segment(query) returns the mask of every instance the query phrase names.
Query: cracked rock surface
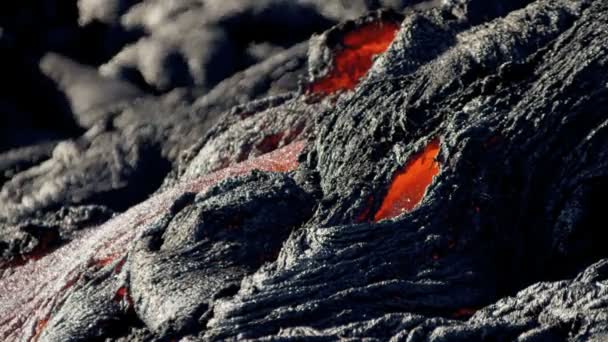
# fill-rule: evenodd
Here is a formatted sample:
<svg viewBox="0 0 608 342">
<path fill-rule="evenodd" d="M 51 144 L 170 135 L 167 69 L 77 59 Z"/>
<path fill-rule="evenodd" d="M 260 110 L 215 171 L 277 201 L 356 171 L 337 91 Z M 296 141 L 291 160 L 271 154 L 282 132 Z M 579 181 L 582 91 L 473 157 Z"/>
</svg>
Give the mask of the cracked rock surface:
<svg viewBox="0 0 608 342">
<path fill-rule="evenodd" d="M 0 338 L 7 341 L 222 341 L 227 340 L 514 341 L 602 341 L 608 339 L 608 257 L 602 207 L 608 186 L 608 126 L 605 113 L 608 103 L 608 4 L 602 0 L 528 0 L 501 2 L 474 0 L 418 1 L 356 1 L 349 7 L 338 1 L 113 1 L 79 0 L 62 10 L 55 0 L 33 5 L 1 5 L 9 13 L 37 17 L 38 28 L 24 28 L 12 15 L 0 16 L 0 68 L 9 75 L 0 95 Z M 90 55 L 73 47 L 82 40 L 98 42 Z M 321 80 L 338 85 L 332 93 L 314 91 Z M 394 37 L 386 46 L 373 39 L 380 35 Z M 32 89 L 41 95 L 35 104 L 26 95 Z M 31 86 L 7 86 L 18 77 Z"/>
</svg>

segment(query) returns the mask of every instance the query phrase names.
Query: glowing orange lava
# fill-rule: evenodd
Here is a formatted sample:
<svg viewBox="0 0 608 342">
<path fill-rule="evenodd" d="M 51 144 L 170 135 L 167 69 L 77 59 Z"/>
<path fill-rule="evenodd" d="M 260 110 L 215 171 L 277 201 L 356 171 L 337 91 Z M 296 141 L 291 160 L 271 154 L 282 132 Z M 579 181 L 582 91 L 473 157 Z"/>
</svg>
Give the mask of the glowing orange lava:
<svg viewBox="0 0 608 342">
<path fill-rule="evenodd" d="M 46 319 L 39 320 L 36 325 L 35 328 L 34 337 L 33 335 L 32 341 L 38 341 L 40 336 L 44 330 L 44 329 L 48 323 L 49 319 L 48 318 L 44 318 Z"/>
<path fill-rule="evenodd" d="M 309 86 L 308 92 L 315 94 L 326 95 L 335 93 L 341 91 L 354 89 L 361 79 L 368 71 L 372 66 L 374 56 L 385 52 L 395 37 L 396 33 L 399 28 L 399 24 L 395 22 L 385 22 L 379 21 L 364 25 L 351 32 L 347 33 L 342 40 L 342 48 L 335 55 L 333 68 L 327 75 Z"/>
<path fill-rule="evenodd" d="M 403 171 L 399 173 L 395 176 L 387 194 L 380 208 L 374 217 L 376 222 L 386 219 L 396 217 L 403 213 L 412 211 L 420 202 L 423 198 L 426 190 L 440 170 L 440 165 L 435 159 L 439 152 L 439 140 L 435 139 L 419 154 L 415 156 L 405 167 Z"/>
</svg>

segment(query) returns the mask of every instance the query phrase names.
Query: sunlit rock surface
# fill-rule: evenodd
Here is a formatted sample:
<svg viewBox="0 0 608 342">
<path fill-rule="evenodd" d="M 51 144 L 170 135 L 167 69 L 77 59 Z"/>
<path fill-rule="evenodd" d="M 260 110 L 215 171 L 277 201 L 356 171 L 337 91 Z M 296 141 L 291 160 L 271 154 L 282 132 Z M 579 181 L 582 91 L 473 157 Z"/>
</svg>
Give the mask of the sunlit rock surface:
<svg viewBox="0 0 608 342">
<path fill-rule="evenodd" d="M 145 0 L 141 1 L 46 1 L 0 4 L 0 90 L 0 339 L 8 341 L 127 341 L 314 340 L 501 341 L 602 341 L 608 337 L 606 259 L 603 199 L 608 187 L 608 153 L 605 111 L 608 100 L 607 48 L 608 4 L 600 0 L 529 0 L 498 2 L 479 0 L 419 1 L 286 1 Z"/>
</svg>

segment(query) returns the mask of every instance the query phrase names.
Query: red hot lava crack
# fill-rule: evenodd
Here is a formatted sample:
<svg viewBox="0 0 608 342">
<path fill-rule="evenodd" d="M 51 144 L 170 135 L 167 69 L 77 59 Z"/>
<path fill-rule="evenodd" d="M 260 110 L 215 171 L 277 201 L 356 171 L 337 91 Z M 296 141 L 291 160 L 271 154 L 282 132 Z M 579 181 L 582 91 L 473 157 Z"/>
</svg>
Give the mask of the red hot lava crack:
<svg viewBox="0 0 608 342">
<path fill-rule="evenodd" d="M 386 51 L 394 39 L 399 27 L 398 23 L 390 21 L 375 21 L 377 22 L 367 23 L 344 35 L 342 39 L 341 46 L 335 53 L 333 64 L 331 69 L 327 75 L 309 85 L 308 92 L 313 94 L 324 95 L 333 94 L 342 91 L 351 90 L 355 88 L 373 65 L 374 57 Z"/>
</svg>

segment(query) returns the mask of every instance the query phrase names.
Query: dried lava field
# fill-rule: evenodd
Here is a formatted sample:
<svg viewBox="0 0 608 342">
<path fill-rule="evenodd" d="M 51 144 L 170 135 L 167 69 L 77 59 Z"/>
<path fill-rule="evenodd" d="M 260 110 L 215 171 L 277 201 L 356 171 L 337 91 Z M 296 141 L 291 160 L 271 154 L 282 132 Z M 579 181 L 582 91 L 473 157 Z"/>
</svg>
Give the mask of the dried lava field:
<svg viewBox="0 0 608 342">
<path fill-rule="evenodd" d="M 608 341 L 608 229 L 602 209 L 608 193 L 608 0 L 46 0 L 28 1 L 4 0 L 0 8 L 0 341 L 412 341 Z"/>
</svg>

